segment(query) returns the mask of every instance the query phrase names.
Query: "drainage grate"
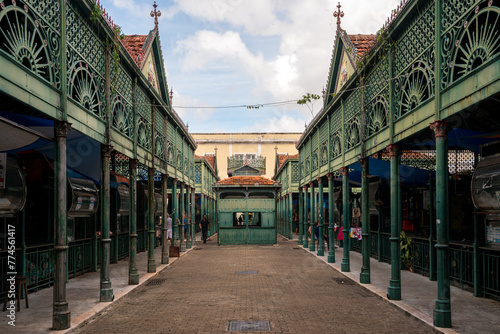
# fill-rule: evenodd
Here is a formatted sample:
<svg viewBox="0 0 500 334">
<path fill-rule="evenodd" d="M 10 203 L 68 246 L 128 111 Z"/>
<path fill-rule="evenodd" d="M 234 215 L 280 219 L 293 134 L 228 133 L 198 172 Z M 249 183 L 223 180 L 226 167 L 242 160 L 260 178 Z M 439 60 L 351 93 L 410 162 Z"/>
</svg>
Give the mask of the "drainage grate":
<svg viewBox="0 0 500 334">
<path fill-rule="evenodd" d="M 230 321 L 229 327 L 228 331 L 270 331 L 271 329 L 270 322 L 268 321 Z"/>
<path fill-rule="evenodd" d="M 166 279 L 162 279 L 161 278 L 157 279 L 152 279 L 145 285 L 148 286 L 157 286 L 162 285 L 162 283 L 166 281 Z"/>
<path fill-rule="evenodd" d="M 236 274 L 246 275 L 249 274 L 258 274 L 258 271 L 236 271 Z"/>
<path fill-rule="evenodd" d="M 356 284 L 352 280 L 344 278 L 335 277 L 331 279 L 337 283 L 337 284 L 346 285 L 352 285 Z"/>
</svg>

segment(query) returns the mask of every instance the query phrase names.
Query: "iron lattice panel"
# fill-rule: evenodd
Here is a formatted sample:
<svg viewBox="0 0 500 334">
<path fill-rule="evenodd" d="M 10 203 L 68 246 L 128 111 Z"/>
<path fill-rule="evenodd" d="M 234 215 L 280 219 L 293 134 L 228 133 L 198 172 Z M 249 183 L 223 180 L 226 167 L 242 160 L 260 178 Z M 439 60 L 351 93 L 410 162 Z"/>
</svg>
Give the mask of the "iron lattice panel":
<svg viewBox="0 0 500 334">
<path fill-rule="evenodd" d="M 442 16 L 441 21 L 443 32 L 444 32 L 450 28 L 472 7 L 479 1 L 476 0 L 442 0 L 442 10 L 441 12 Z"/>
<path fill-rule="evenodd" d="M 156 130 L 164 136 L 164 118 L 163 114 L 159 110 L 155 108 L 155 126 Z"/>
<path fill-rule="evenodd" d="M 299 166 L 298 162 L 293 162 L 291 163 L 292 183 L 298 183 L 299 181 Z"/>
<path fill-rule="evenodd" d="M 319 132 L 316 128 L 316 131 L 314 131 L 311 137 L 310 137 L 312 141 L 312 150 L 314 151 L 318 149 L 319 142 L 318 144 L 319 136 Z"/>
<path fill-rule="evenodd" d="M 117 77 L 117 81 L 116 90 L 127 102 L 132 103 L 132 79 L 128 73 L 124 70 L 123 66 L 120 65 Z M 114 69 L 113 66 L 111 67 L 112 71 L 111 77 L 113 78 L 114 73 Z"/>
<path fill-rule="evenodd" d="M 474 170 L 475 160 L 475 156 L 473 152 L 465 150 L 452 150 L 454 151 L 449 151 L 448 156 L 448 160 L 449 172 L 452 174 L 461 174 L 468 173 L 472 174 Z"/>
<path fill-rule="evenodd" d="M 365 101 L 369 101 L 377 96 L 381 95 L 383 96 L 388 95 L 389 73 L 389 56 L 385 55 L 382 55 L 380 60 L 376 64 L 373 69 L 369 73 L 365 82 Z"/>
<path fill-rule="evenodd" d="M 425 52 L 429 48 L 433 48 L 435 37 L 435 32 L 434 1 L 429 1 L 420 12 L 421 14 L 414 17 L 407 25 L 407 29 L 402 33 L 402 37 L 397 41 L 394 54 L 394 73 L 397 75 L 401 73 Z"/>
<path fill-rule="evenodd" d="M 167 139 L 171 144 L 175 143 L 175 129 L 171 123 L 167 120 Z"/>
<path fill-rule="evenodd" d="M 331 113 L 330 120 L 330 129 L 331 133 L 333 133 L 341 129 L 342 125 L 342 111 L 341 107 L 339 107 Z"/>
<path fill-rule="evenodd" d="M 120 154 L 116 154 L 118 155 L 115 155 L 115 172 L 126 177 L 130 177 L 129 158 L 124 155 Z"/>
<path fill-rule="evenodd" d="M 136 90 L 137 94 L 137 109 L 140 116 L 149 123 L 151 123 L 151 102 L 142 89 L 138 87 Z"/>
<path fill-rule="evenodd" d="M 461 78 L 468 75 L 493 59 L 500 53 L 500 42 L 498 36 L 500 28 L 500 8 L 497 6 L 493 6 L 493 1 L 480 1 L 477 6 L 469 7 L 466 14 L 448 30 L 442 36 L 443 47 L 440 53 L 442 63 L 441 72 L 442 77 L 441 88 L 444 88 Z"/>
<path fill-rule="evenodd" d="M 345 104 L 344 110 L 345 116 L 345 120 L 346 122 L 350 121 L 353 117 L 359 117 L 361 109 L 361 89 L 358 88 L 353 91 L 347 98 Z"/>
<path fill-rule="evenodd" d="M 326 142 L 328 138 L 328 123 L 326 118 L 325 120 L 321 125 L 319 128 L 319 133 L 320 133 L 319 137 L 320 143 Z"/>
<path fill-rule="evenodd" d="M 201 183 L 201 163 L 196 163 L 195 166 L 194 173 L 195 171 L 195 177 L 194 175 L 195 183 L 197 184 Z"/>
<path fill-rule="evenodd" d="M 69 48 L 68 67 L 68 71 L 78 63 L 84 61 L 92 69 L 91 71 L 96 78 L 100 77 L 103 82 L 99 85 L 103 95 L 105 89 L 103 73 L 105 73 L 105 49 L 102 43 L 94 33 L 89 25 L 89 21 L 84 20 L 75 10 L 70 3 L 67 3 L 67 41 Z M 104 94 L 100 100 L 104 102 Z"/>
</svg>

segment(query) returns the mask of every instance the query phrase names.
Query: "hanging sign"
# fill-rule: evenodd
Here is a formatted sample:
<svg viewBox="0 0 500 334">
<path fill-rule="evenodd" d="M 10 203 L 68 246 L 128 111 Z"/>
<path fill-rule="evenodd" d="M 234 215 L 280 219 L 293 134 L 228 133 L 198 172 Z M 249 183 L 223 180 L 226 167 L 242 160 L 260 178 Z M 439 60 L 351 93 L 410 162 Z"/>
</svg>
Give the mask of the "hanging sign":
<svg viewBox="0 0 500 334">
<path fill-rule="evenodd" d="M 5 189 L 6 182 L 7 164 L 7 153 L 0 153 L 0 189 Z"/>
</svg>

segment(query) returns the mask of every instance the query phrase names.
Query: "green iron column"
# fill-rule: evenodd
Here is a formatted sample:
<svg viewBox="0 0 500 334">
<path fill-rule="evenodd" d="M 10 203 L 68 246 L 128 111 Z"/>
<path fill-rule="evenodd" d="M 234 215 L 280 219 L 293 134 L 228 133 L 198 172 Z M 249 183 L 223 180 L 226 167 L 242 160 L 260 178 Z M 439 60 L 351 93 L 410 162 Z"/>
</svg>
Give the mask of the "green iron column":
<svg viewBox="0 0 500 334">
<path fill-rule="evenodd" d="M 310 251 L 315 251 L 315 244 L 314 227 L 316 219 L 315 200 L 314 183 L 312 180 L 309 184 L 311 190 L 310 207 L 311 205 L 310 214 L 310 236 L 311 236 L 309 248 Z"/>
<path fill-rule="evenodd" d="M 304 210 L 303 205 L 304 201 L 303 196 L 303 189 L 302 187 L 298 187 L 299 194 L 297 195 L 299 196 L 298 201 L 299 221 L 298 220 L 299 228 L 298 245 L 303 245 L 303 236 L 304 234 L 303 229 L 303 225 L 304 213 L 303 215 Z"/>
<path fill-rule="evenodd" d="M 155 226 L 154 222 L 155 216 L 155 205 L 154 186 L 154 182 L 155 168 L 148 168 L 148 233 L 149 237 L 148 246 L 148 263 L 147 272 L 152 273 L 156 272 L 156 267 L 154 255 L 155 239 Z"/>
<path fill-rule="evenodd" d="M 70 122 L 62 121 L 57 121 L 54 123 L 55 141 L 55 157 L 54 161 L 55 173 L 54 183 L 55 191 L 55 210 L 56 214 L 55 229 L 55 267 L 53 297 L 53 329 L 66 329 L 70 327 L 71 321 L 71 315 L 66 298 L 67 250 L 68 252 L 67 239 L 67 166 L 66 143 L 67 133 L 71 128 Z"/>
<path fill-rule="evenodd" d="M 187 217 L 187 224 L 188 224 L 186 232 L 187 243 L 187 247 L 189 250 L 192 246 L 191 241 L 191 231 L 193 222 L 191 220 L 191 186 L 188 185 L 186 191 L 186 197 L 187 201 L 186 205 Z"/>
<path fill-rule="evenodd" d="M 172 181 L 173 186 L 172 187 L 172 244 L 173 246 L 177 246 L 177 242 L 176 241 L 177 239 L 178 209 L 177 184 L 178 180 L 179 179 L 175 178 Z"/>
<path fill-rule="evenodd" d="M 204 214 L 205 214 L 205 196 L 201 191 L 200 195 L 200 219 L 202 219 Z M 204 190 L 200 190 L 202 191 Z"/>
<path fill-rule="evenodd" d="M 161 264 L 169 264 L 169 251 L 167 243 L 168 242 L 167 237 L 167 222 L 166 222 L 168 214 L 168 188 L 167 184 L 169 175 L 163 173 L 161 178 L 162 184 L 162 218 L 163 216 L 162 223 L 162 249 Z"/>
<path fill-rule="evenodd" d="M 473 295 L 476 297 L 483 297 L 482 287 L 481 264 L 481 256 L 479 248 L 480 245 L 478 231 L 479 233 L 479 223 L 478 221 L 480 217 L 477 213 L 474 207 L 474 232 L 473 255 L 473 281 L 474 291 Z"/>
<path fill-rule="evenodd" d="M 196 231 L 196 215 L 195 217 L 196 211 L 196 205 L 195 188 L 193 187 L 191 191 L 191 198 L 192 208 L 191 213 L 192 227 L 191 231 L 192 235 L 191 234 L 192 242 L 192 246 L 196 246 L 195 229 Z"/>
<path fill-rule="evenodd" d="M 328 263 L 335 263 L 335 252 L 334 231 L 334 224 L 335 220 L 334 213 L 335 215 L 334 205 L 335 207 L 334 198 L 334 193 L 333 176 L 332 172 L 327 174 L 328 182 L 328 202 L 329 214 L 328 237 L 329 243 L 328 256 L 328 260 L 327 258 Z"/>
<path fill-rule="evenodd" d="M 350 214 L 349 199 L 349 184 L 348 167 L 341 167 L 343 178 L 343 189 L 342 187 L 343 195 L 343 242 L 343 256 L 341 264 L 341 272 L 350 272 L 350 252 L 349 254 L 350 246 L 349 233 L 350 223 L 349 218 Z"/>
<path fill-rule="evenodd" d="M 180 218 L 179 225 L 179 232 L 180 248 L 180 252 L 185 252 L 186 250 L 186 244 L 184 238 L 184 224 L 185 224 L 184 220 L 186 216 L 185 213 L 185 199 L 184 192 L 185 184 L 186 183 L 182 182 L 179 196 L 180 198 L 180 207 L 179 214 Z"/>
<path fill-rule="evenodd" d="M 293 193 L 291 192 L 288 199 L 289 201 L 289 211 L 288 209 L 289 219 L 288 223 L 289 229 L 289 239 L 292 240 L 293 240 L 294 227 L 293 218 Z"/>
<path fill-rule="evenodd" d="M 136 200 L 137 196 L 137 185 L 136 187 L 138 159 L 129 159 L 129 206 L 130 210 L 129 215 L 129 285 L 135 285 L 139 284 L 139 277 L 138 270 L 136 264 L 137 242 L 137 225 L 136 212 L 137 204 Z"/>
<path fill-rule="evenodd" d="M 399 174 L 399 147 L 395 144 L 390 144 L 386 147 L 390 155 L 390 166 L 391 171 L 390 188 L 391 214 L 391 235 L 390 239 L 391 259 L 391 277 L 388 289 L 388 298 L 392 300 L 401 300 L 401 275 L 400 268 L 401 260 L 400 253 L 399 220 L 398 222 L 399 210 L 399 189 L 400 185 Z"/>
<path fill-rule="evenodd" d="M 318 185 L 318 201 L 317 205 L 318 211 L 319 228 L 318 239 L 318 250 L 317 255 L 319 256 L 323 256 L 324 254 L 324 220 L 323 211 L 324 205 L 323 190 L 322 177 L 318 177 L 317 179 Z"/>
<path fill-rule="evenodd" d="M 360 282 L 366 284 L 370 284 L 370 232 L 369 209 L 369 182 L 368 178 L 369 174 L 369 162 L 367 158 L 364 158 L 359 161 L 361 165 L 362 171 L 361 209 L 362 215 L 362 266 L 360 276 Z"/>
<path fill-rule="evenodd" d="M 450 265 L 449 242 L 449 218 L 448 195 L 448 162 L 447 123 L 439 120 L 431 123 L 430 129 L 434 131 L 436 139 L 436 230 L 437 242 L 435 246 L 436 250 L 437 266 L 437 279 L 438 295 L 433 313 L 434 325 L 438 327 L 447 328 L 451 328 L 450 289 Z"/>
<path fill-rule="evenodd" d="M 376 202 L 376 206 L 378 214 L 377 217 L 378 222 L 377 235 L 377 246 L 378 262 L 383 262 L 382 255 L 382 236 L 381 232 L 382 218 L 382 206 L 381 202 Z"/>
<path fill-rule="evenodd" d="M 436 257 L 434 245 L 435 235 L 434 231 L 435 231 L 434 207 L 434 189 L 433 184 L 432 173 L 429 173 L 429 221 L 430 232 L 429 239 L 429 280 L 436 281 Z"/>
<path fill-rule="evenodd" d="M 113 290 L 111 286 L 110 275 L 110 245 L 111 241 L 110 236 L 110 158 L 112 149 L 113 149 L 111 145 L 102 145 L 101 168 L 101 190 L 100 194 L 101 198 L 101 241 L 102 245 L 101 250 L 100 286 L 100 302 L 108 302 L 112 301 L 114 297 Z"/>
<path fill-rule="evenodd" d="M 304 206 L 303 215 L 304 213 L 303 228 L 304 235 L 303 244 L 303 248 L 308 248 L 308 185 L 306 184 L 303 186 L 304 190 Z"/>
</svg>

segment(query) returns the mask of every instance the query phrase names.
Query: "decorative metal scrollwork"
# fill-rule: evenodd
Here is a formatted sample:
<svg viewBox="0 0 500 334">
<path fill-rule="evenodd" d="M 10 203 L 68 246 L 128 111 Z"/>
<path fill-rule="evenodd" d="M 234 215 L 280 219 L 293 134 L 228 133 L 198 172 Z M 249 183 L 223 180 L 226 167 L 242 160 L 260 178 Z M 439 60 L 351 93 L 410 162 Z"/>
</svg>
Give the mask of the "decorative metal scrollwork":
<svg viewBox="0 0 500 334">
<path fill-rule="evenodd" d="M 141 117 L 139 120 L 137 130 L 137 138 L 138 144 L 142 146 L 144 148 L 149 150 L 151 148 L 149 127 L 145 120 Z"/>
<path fill-rule="evenodd" d="M 443 34 L 441 55 L 443 65 L 441 69 L 442 73 L 441 87 L 444 88 L 450 85 L 457 80 L 467 75 L 483 65 L 500 52 L 500 38 L 499 34 L 500 26 L 500 10 L 497 6 L 493 6 L 493 1 L 483 1 L 479 5 L 469 7 L 468 14 L 464 15 L 460 20 L 456 21 L 452 27 Z"/>
<path fill-rule="evenodd" d="M 321 146 L 321 165 L 323 165 L 327 164 L 329 159 L 328 148 L 327 142 L 323 142 Z"/>
<path fill-rule="evenodd" d="M 130 137 L 131 133 L 132 116 L 129 107 L 123 102 L 121 98 L 117 96 L 113 101 L 112 106 L 112 125 L 121 133 L 129 137 Z"/>
<path fill-rule="evenodd" d="M 317 149 L 315 150 L 314 151 L 312 157 L 312 169 L 313 171 L 317 169 L 318 167 L 318 159 L 319 161 L 318 154 L 318 149 Z"/>
<path fill-rule="evenodd" d="M 369 105 L 367 109 L 367 116 L 368 120 L 367 125 L 367 132 L 368 136 L 375 134 L 384 128 L 388 125 L 388 102 L 386 98 L 379 96 L 371 103 Z"/>
<path fill-rule="evenodd" d="M 164 137 L 157 132 L 155 134 L 155 155 L 160 158 L 163 159 L 165 158 L 164 153 L 165 153 L 164 148 Z"/>
<path fill-rule="evenodd" d="M 79 62 L 70 68 L 69 96 L 72 98 L 84 108 L 89 111 L 102 118 L 101 102 L 99 99 L 99 88 L 94 79 L 94 75 L 88 69 L 88 65 Z"/>
<path fill-rule="evenodd" d="M 168 163 L 172 165 L 174 162 L 174 151 L 171 143 L 169 141 L 167 145 L 166 159 L 167 163 Z"/>
<path fill-rule="evenodd" d="M 341 133 L 339 132 L 337 132 L 333 134 L 331 138 L 331 147 L 332 153 L 331 151 L 332 157 L 333 160 L 342 154 L 342 150 Z"/>
<path fill-rule="evenodd" d="M 308 156 L 305 161 L 305 174 L 309 174 L 310 172 L 310 159 Z"/>
<path fill-rule="evenodd" d="M 177 150 L 177 166 L 178 168 L 182 168 L 182 154 L 180 150 Z"/>
<path fill-rule="evenodd" d="M 499 31 L 500 27 L 499 12 L 499 8 L 486 7 L 479 11 L 479 6 L 475 8 L 476 14 L 471 18 L 469 22 L 464 21 L 464 28 L 459 37 L 456 43 L 457 45 L 452 63 L 450 64 L 453 68 L 452 76 L 451 80 L 454 81 L 463 76 L 465 76 L 485 63 L 500 51 L 500 38 Z"/>
<path fill-rule="evenodd" d="M 16 6 L 14 1 L 12 6 L 5 7 L 2 1 L 2 9 L 0 13 L 0 48 L 10 54 L 14 59 L 39 76 L 52 83 L 54 75 L 53 70 L 53 63 L 50 56 L 47 39 L 37 20 L 32 18 L 29 14 L 28 7 L 22 8 Z"/>
<path fill-rule="evenodd" d="M 358 118 L 354 118 L 346 124 L 346 139 L 347 149 L 350 149 L 357 145 L 360 141 L 360 124 Z"/>
</svg>

